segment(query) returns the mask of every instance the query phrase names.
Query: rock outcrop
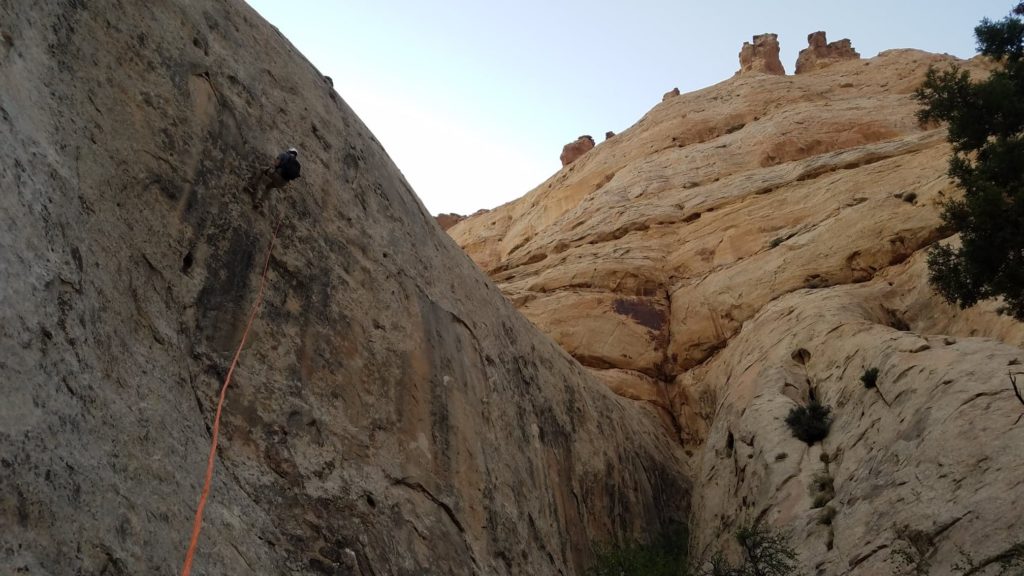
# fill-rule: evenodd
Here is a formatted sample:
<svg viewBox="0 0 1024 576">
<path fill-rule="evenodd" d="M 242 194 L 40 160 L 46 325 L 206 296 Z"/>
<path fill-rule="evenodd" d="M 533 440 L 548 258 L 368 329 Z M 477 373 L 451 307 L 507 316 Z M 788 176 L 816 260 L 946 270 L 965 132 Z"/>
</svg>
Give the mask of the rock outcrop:
<svg viewBox="0 0 1024 576">
<path fill-rule="evenodd" d="M 568 165 L 574 162 L 589 151 L 595 147 L 595 140 L 589 135 L 582 135 L 576 140 L 565 145 L 560 156 L 560 160 L 563 167 Z"/>
<path fill-rule="evenodd" d="M 686 518 L 689 487 L 680 449 L 652 410 L 615 396 L 524 319 L 436 225 L 371 133 L 308 61 L 243 1 L 171 1 L 152 3 L 0 3 L 0 343 L 0 574 L 175 574 L 181 565 L 205 464 L 215 397 L 257 292 L 262 263 L 276 225 L 281 222 L 261 312 L 227 395 L 217 466 L 194 574 L 573 574 L 585 569 L 596 543 L 629 539 Z M 289 144 L 303 150 L 303 179 L 269 197 L 266 216 L 253 211 L 244 187 L 251 173 Z"/>
<path fill-rule="evenodd" d="M 785 70 L 779 58 L 780 50 L 777 34 L 767 33 L 759 35 L 754 35 L 751 42 L 744 42 L 739 55 L 740 69 L 736 74 L 759 73 L 777 75 L 785 75 Z"/>
<path fill-rule="evenodd" d="M 949 152 L 944 129 L 918 124 L 911 95 L 929 67 L 955 62 L 977 76 L 985 75 L 987 63 L 898 49 L 864 62 L 840 62 L 816 74 L 789 76 L 739 75 L 718 85 L 670 99 L 593 152 L 576 170 L 562 170 L 519 200 L 455 226 L 449 232 L 522 312 L 620 395 L 650 405 L 675 422 L 681 443 L 694 455 L 695 511 L 691 528 L 696 553 L 731 547 L 734 528 L 761 518 L 793 535 L 806 574 L 893 574 L 895 553 L 908 547 L 926 556 L 938 573 L 949 573 L 961 547 L 977 558 L 992 558 L 1024 539 L 1024 520 L 1015 512 L 1024 492 L 1016 472 L 1023 466 L 1021 406 L 1008 378 L 1024 361 L 1024 325 L 997 314 L 998 302 L 962 311 L 946 304 L 927 286 L 927 247 L 944 240 L 939 217 L 942 201 L 958 193 L 945 174 Z M 835 421 L 825 441 L 809 446 L 794 438 L 784 422 L 789 410 L 813 398 L 832 406 Z M 876 388 L 866 389 L 859 379 L 867 368 L 880 369 Z M 906 191 L 917 195 L 915 204 L 900 200 Z"/>
<path fill-rule="evenodd" d="M 808 34 L 808 47 L 800 51 L 795 68 L 795 73 L 800 74 L 824 68 L 835 63 L 848 60 L 859 60 L 861 55 L 853 48 L 850 39 L 844 39 L 829 43 L 823 30 Z"/>
<path fill-rule="evenodd" d="M 615 132 L 613 131 L 606 131 L 605 136 L 605 140 L 607 140 L 615 136 Z"/>
<path fill-rule="evenodd" d="M 456 213 L 440 213 L 435 218 L 442 230 L 447 230 L 467 217 Z"/>
<path fill-rule="evenodd" d="M 679 89 L 680 88 L 676 87 L 672 90 L 667 92 L 663 95 L 663 102 L 671 98 L 679 96 L 681 94 Z"/>
</svg>

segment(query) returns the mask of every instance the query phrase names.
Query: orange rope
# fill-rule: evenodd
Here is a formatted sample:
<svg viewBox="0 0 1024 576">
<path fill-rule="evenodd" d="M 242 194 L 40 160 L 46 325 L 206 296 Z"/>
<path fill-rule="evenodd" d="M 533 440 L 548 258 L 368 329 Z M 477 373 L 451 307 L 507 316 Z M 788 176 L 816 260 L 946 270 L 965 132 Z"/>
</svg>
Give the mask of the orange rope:
<svg viewBox="0 0 1024 576">
<path fill-rule="evenodd" d="M 279 219 L 274 231 L 263 270 L 260 284 L 256 299 L 253 305 L 239 344 L 231 363 L 221 390 L 216 410 L 212 431 L 211 443 L 205 475 L 204 483 L 195 515 L 190 543 L 187 552 L 182 571 L 182 576 L 189 576 L 197 545 L 201 528 L 203 512 L 207 501 L 211 485 L 216 453 L 222 409 L 229 384 L 252 325 L 257 314 L 261 303 L 274 244 L 281 224 Z"/>
</svg>

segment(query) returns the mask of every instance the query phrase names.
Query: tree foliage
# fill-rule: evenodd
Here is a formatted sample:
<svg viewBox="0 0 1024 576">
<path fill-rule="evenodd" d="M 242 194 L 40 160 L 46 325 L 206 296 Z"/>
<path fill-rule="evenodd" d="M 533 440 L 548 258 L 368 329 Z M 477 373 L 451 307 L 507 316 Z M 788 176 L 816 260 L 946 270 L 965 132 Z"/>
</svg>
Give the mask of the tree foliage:
<svg viewBox="0 0 1024 576">
<path fill-rule="evenodd" d="M 949 174 L 963 192 L 963 198 L 947 201 L 941 215 L 947 227 L 961 234 L 961 247 L 937 246 L 930 251 L 928 260 L 931 284 L 949 301 L 966 308 L 986 298 L 1004 297 L 1007 311 L 1024 321 L 1024 19 L 1024 1 L 1016 6 L 1011 14 L 999 21 L 982 20 L 975 30 L 979 51 L 996 62 L 997 67 L 987 79 L 975 82 L 968 72 L 953 66 L 945 70 L 930 69 L 923 84 L 914 94 L 922 106 L 917 115 L 922 122 L 943 121 L 948 123 L 948 139 L 954 149 L 949 164 Z"/>
<path fill-rule="evenodd" d="M 786 536 L 771 529 L 759 522 L 749 526 L 743 526 L 737 530 L 735 535 L 743 555 L 742 562 L 735 566 L 727 561 L 722 553 L 717 553 L 696 571 L 701 576 L 790 576 L 798 574 L 797 555 Z"/>
</svg>

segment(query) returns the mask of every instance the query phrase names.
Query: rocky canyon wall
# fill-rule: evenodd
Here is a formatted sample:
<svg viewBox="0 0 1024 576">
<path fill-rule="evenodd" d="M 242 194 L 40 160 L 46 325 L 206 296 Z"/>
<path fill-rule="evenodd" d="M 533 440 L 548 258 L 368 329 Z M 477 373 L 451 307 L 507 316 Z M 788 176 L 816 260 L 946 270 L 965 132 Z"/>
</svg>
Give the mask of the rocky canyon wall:
<svg viewBox="0 0 1024 576">
<path fill-rule="evenodd" d="M 653 406 L 676 427 L 679 440 L 694 460 L 693 554 L 721 548 L 735 553 L 732 530 L 762 520 L 793 535 L 804 570 L 817 574 L 891 574 L 902 550 L 932 564 L 936 574 L 949 573 L 962 548 L 978 558 L 993 558 L 1024 539 L 1024 525 L 1016 511 L 1024 489 L 1015 471 L 1024 467 L 1020 421 L 1024 408 L 1009 380 L 1024 359 L 1024 324 L 999 315 L 994 301 L 964 312 L 942 302 L 927 285 L 926 250 L 936 242 L 956 242 L 940 229 L 941 203 L 959 193 L 945 175 L 949 151 L 943 127 L 918 125 L 912 94 L 929 66 L 949 66 L 954 58 L 910 50 L 887 51 L 865 61 L 826 41 L 823 33 L 810 39 L 820 65 L 814 74 L 787 75 L 767 64 L 779 48 L 774 34 L 757 37 L 741 51 L 741 67 L 770 74 L 741 74 L 714 86 L 663 100 L 633 126 L 595 148 L 514 203 L 456 224 L 449 232 L 525 315 L 620 395 Z M 784 421 L 789 411 L 814 399 L 832 407 L 834 422 L 826 440 L 810 446 L 792 436 Z M 979 76 L 987 73 L 987 63 L 979 59 L 955 62 Z M 866 388 L 859 378 L 871 367 L 880 370 L 876 388 Z"/>
</svg>

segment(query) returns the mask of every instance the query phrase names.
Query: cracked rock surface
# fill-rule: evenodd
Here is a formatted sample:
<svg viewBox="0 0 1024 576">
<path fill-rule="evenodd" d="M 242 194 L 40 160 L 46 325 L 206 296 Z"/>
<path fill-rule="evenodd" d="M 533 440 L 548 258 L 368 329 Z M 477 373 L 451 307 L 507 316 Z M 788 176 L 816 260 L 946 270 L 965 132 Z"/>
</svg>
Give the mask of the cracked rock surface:
<svg viewBox="0 0 1024 576">
<path fill-rule="evenodd" d="M 270 264 L 265 301 L 228 394 L 213 488 L 193 574 L 573 574 L 585 568 L 595 542 L 633 539 L 687 518 L 690 489 L 681 451 L 655 410 L 617 397 L 518 313 L 434 222 L 370 132 L 325 80 L 278 32 L 241 1 L 0 3 L 0 502 L 0 574 L 176 574 L 181 566 L 205 465 L 214 400 L 253 301 L 273 227 L 283 221 Z M 264 214 L 253 211 L 245 185 L 280 149 L 298 147 L 304 177 L 268 196 Z"/>
</svg>

